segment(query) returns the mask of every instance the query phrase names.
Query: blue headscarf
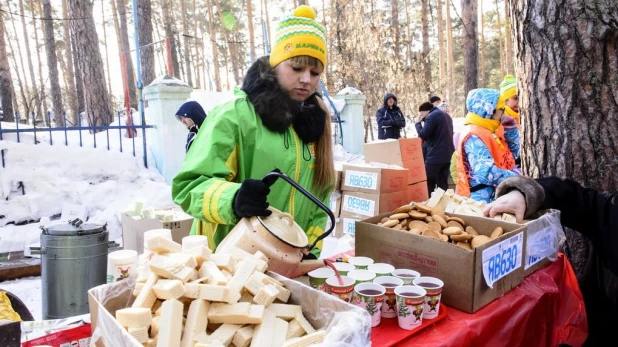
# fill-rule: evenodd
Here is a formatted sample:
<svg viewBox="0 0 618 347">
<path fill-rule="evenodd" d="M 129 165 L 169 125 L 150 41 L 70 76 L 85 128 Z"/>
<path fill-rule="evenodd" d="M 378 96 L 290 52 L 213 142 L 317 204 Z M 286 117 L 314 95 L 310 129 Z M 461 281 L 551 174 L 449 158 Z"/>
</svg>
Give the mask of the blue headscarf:
<svg viewBox="0 0 618 347">
<path fill-rule="evenodd" d="M 494 89 L 484 88 L 470 90 L 466 101 L 466 105 L 468 112 L 471 112 L 483 118 L 491 119 L 498 103 L 499 97 L 499 91 Z"/>
</svg>

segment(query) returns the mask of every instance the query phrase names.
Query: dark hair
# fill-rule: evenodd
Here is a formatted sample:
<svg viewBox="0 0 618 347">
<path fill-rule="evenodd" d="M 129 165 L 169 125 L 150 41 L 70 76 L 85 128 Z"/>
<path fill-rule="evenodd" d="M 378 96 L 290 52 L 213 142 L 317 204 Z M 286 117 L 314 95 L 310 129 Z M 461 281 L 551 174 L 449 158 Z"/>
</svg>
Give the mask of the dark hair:
<svg viewBox="0 0 618 347">
<path fill-rule="evenodd" d="M 425 102 L 419 106 L 419 111 L 429 111 L 433 109 L 434 107 L 434 105 L 430 102 Z"/>
<path fill-rule="evenodd" d="M 441 101 L 441 98 L 437 96 L 432 96 L 429 101 L 431 103 L 433 103 L 437 101 Z"/>
</svg>

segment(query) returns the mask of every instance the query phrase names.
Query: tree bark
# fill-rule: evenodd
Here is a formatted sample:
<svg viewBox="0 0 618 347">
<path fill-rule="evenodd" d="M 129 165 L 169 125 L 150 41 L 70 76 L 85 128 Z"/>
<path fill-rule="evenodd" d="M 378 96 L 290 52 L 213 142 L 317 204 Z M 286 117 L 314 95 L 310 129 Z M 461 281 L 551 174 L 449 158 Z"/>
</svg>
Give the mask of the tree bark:
<svg viewBox="0 0 618 347">
<path fill-rule="evenodd" d="M 51 95 L 54 120 L 56 127 L 64 127 L 65 123 L 63 115 L 62 100 L 61 91 L 59 81 L 57 63 L 57 58 L 55 48 L 55 44 L 54 31 L 52 17 L 52 10 L 50 0 L 42 0 L 43 12 L 44 19 L 45 19 L 43 28 L 45 37 L 45 45 L 48 65 L 49 77 L 51 88 Z"/>
<path fill-rule="evenodd" d="M 431 95 L 431 70 L 429 42 L 429 36 L 428 13 L 429 11 L 428 0 L 421 0 L 422 31 L 422 54 L 423 60 L 424 82 L 423 80 L 424 87 L 424 91 L 429 99 Z"/>
<path fill-rule="evenodd" d="M 37 109 L 37 113 L 41 114 L 41 105 L 36 82 L 32 60 L 28 35 L 26 23 L 25 18 L 26 18 L 23 4 L 23 0 L 19 0 L 19 7 L 22 24 L 23 33 L 25 46 L 26 46 L 26 52 L 30 77 L 30 81 L 32 88 L 32 93 L 34 97 L 35 105 Z M 28 114 L 26 118 L 29 123 L 32 118 Z"/>
<path fill-rule="evenodd" d="M 446 19 L 447 41 L 447 59 L 448 63 L 447 67 L 448 83 L 448 90 L 447 101 L 454 97 L 454 57 L 453 36 L 453 32 L 451 14 L 450 12 L 451 4 L 450 0 L 447 1 L 446 8 Z"/>
<path fill-rule="evenodd" d="M 12 53 L 11 55 L 13 59 L 13 61 L 18 79 L 22 101 L 24 109 L 24 115 L 19 115 L 18 113 L 19 118 L 28 119 L 28 114 L 30 110 L 29 94 L 27 82 L 25 73 L 22 80 L 21 76 L 21 72 L 25 70 L 23 63 L 24 60 L 21 52 L 21 48 L 20 41 L 17 36 L 17 31 L 15 25 L 15 21 L 13 17 L 13 13 L 10 5 L 10 1 L 7 0 L 7 4 L 11 25 L 12 23 L 13 32 L 15 35 L 15 40 L 17 48 L 17 51 L 14 50 L 12 46 L 12 41 L 8 34 L 8 30 L 4 30 L 7 34 L 7 39 L 9 43 L 9 47 Z M 17 105 L 16 104 L 15 110 L 19 112 Z M 22 63 L 20 68 L 19 63 Z M 17 58 L 17 57 L 19 57 L 19 62 Z"/>
<path fill-rule="evenodd" d="M 196 0 L 193 0 L 193 5 L 192 9 L 193 15 L 193 28 L 194 44 L 195 52 L 193 57 L 196 79 L 195 85 L 196 89 L 201 89 L 201 78 L 202 74 L 200 72 L 200 68 L 203 68 L 203 59 L 201 59 L 199 54 L 200 46 L 203 50 L 203 40 L 199 38 L 202 35 L 198 35 L 198 18 L 197 13 Z"/>
<path fill-rule="evenodd" d="M 478 87 L 478 56 L 477 33 L 477 20 L 478 16 L 477 11 L 477 0 L 462 0 L 461 8 L 462 6 L 463 34 L 464 75 L 464 95 L 467 95 L 469 91 Z"/>
<path fill-rule="evenodd" d="M 137 4 L 138 16 L 138 27 L 140 46 L 140 56 L 142 79 L 144 86 L 148 85 L 156 78 L 154 46 L 150 45 L 153 41 L 152 7 L 151 0 L 138 0 Z"/>
<path fill-rule="evenodd" d="M 109 125 L 113 119 L 113 117 L 110 107 L 109 96 L 105 86 L 103 69 L 103 65 L 98 45 L 99 41 L 97 35 L 92 10 L 92 3 L 87 1 L 75 0 L 69 0 L 69 15 L 74 18 L 82 18 L 84 19 L 71 21 L 71 32 L 75 45 L 76 60 L 80 69 L 82 78 L 84 82 L 84 95 L 85 111 L 89 121 L 89 125 L 104 126 Z"/>
<path fill-rule="evenodd" d="M 171 47 L 171 53 L 172 67 L 174 71 L 174 77 L 181 79 L 180 66 L 178 56 L 176 39 L 175 34 L 173 29 L 172 16 L 170 15 L 171 7 L 171 0 L 162 0 L 161 5 L 165 30 L 166 37 L 169 38 Z"/>
<path fill-rule="evenodd" d="M 395 62 L 398 63 L 400 54 L 399 39 L 399 27 L 398 4 L 398 0 L 391 0 L 391 10 L 392 22 L 391 29 L 393 34 L 394 42 Z"/>
<path fill-rule="evenodd" d="M 107 79 L 107 88 L 110 93 L 111 93 L 112 89 L 111 82 L 111 74 L 109 62 L 109 53 L 107 41 L 107 28 L 106 30 L 107 24 L 105 18 L 104 1 L 102 1 L 101 4 L 101 15 L 103 19 L 103 21 L 102 25 L 104 37 L 103 38 L 103 42 L 105 54 L 105 65 L 107 73 L 106 75 Z M 65 2 L 66 4 L 66 0 L 62 0 Z M 68 27 L 68 23 L 67 21 L 67 25 Z"/>
<path fill-rule="evenodd" d="M 499 45 L 500 63 L 500 70 L 501 76 L 505 76 L 505 61 L 504 56 L 503 43 L 502 26 L 500 14 L 500 8 L 498 4 L 498 0 L 495 1 L 496 6 L 497 22 L 497 28 Z"/>
<path fill-rule="evenodd" d="M 514 0 L 511 5 L 515 42 L 519 92 L 523 124 L 522 164 L 525 172 L 533 177 L 559 176 L 573 179 L 588 187 L 607 192 L 618 193 L 618 148 L 614 145 L 618 135 L 618 92 L 616 87 L 618 72 L 618 4 L 612 0 L 602 0 L 592 3 L 584 3 L 574 0 L 563 1 L 559 7 L 556 0 L 551 0 L 532 6 L 531 0 Z"/>
<path fill-rule="evenodd" d="M 251 60 L 252 62 L 257 59 L 256 54 L 254 38 L 253 16 L 252 11 L 252 5 L 251 0 L 246 0 L 247 15 L 248 21 L 248 28 L 249 34 L 250 48 Z"/>
<path fill-rule="evenodd" d="M 268 7 L 268 4 L 267 0 L 263 0 L 264 6 L 265 17 L 267 29 L 268 44 L 272 47 L 272 43 L 271 39 L 272 37 L 270 23 Z"/>
<path fill-rule="evenodd" d="M 444 99 L 445 97 L 444 93 L 445 87 L 445 80 L 446 72 L 445 65 L 446 55 L 444 41 L 444 30 L 443 7 L 442 0 L 438 0 L 437 10 L 438 12 L 437 16 L 438 26 L 438 38 L 439 70 L 439 93 Z"/>
<path fill-rule="evenodd" d="M 79 113 L 75 80 L 74 67 L 70 31 L 70 24 L 68 20 L 63 22 L 63 26 L 65 49 L 65 56 L 67 68 L 67 79 L 68 83 L 67 87 L 70 112 L 70 118 L 75 125 L 77 125 L 77 120 Z M 67 0 L 63 0 L 63 8 L 62 12 L 64 18 L 68 18 L 68 9 Z M 107 55 L 107 44 L 105 39 L 106 53 Z M 108 84 L 109 82 L 109 74 L 108 76 Z M 108 70 L 109 72 L 109 65 Z"/>
<path fill-rule="evenodd" d="M 485 37 L 484 36 L 484 15 L 483 11 L 482 0 L 479 4 L 479 8 L 480 26 L 480 39 L 481 57 L 481 61 L 480 65 L 481 69 L 480 78 L 480 85 L 487 86 L 486 63 Z"/>
<path fill-rule="evenodd" d="M 504 0 L 505 20 L 505 33 L 506 49 L 505 70 L 506 74 L 514 74 L 513 55 L 513 34 L 511 28 L 511 21 L 508 8 L 508 0 Z"/>
<path fill-rule="evenodd" d="M 42 113 L 36 114 L 36 121 L 42 120 L 46 118 L 47 111 L 46 96 L 45 85 L 43 80 L 43 76 L 42 67 L 44 63 L 41 58 L 40 51 L 40 46 L 38 36 L 39 31 L 37 27 L 37 19 L 33 20 L 34 35 L 35 43 L 35 48 L 37 60 L 38 72 L 38 77 L 40 88 L 38 92 L 41 103 L 42 109 Z M 33 0 L 29 0 L 30 7 L 33 17 L 40 17 L 42 13 L 40 6 L 40 2 L 36 2 L 36 7 L 34 5 Z M 35 9 L 36 8 L 37 14 L 35 16 Z M 70 46 L 70 39 L 68 43 Z"/>
<path fill-rule="evenodd" d="M 12 81 L 8 57 L 6 49 L 5 35 L 6 35 L 4 16 L 0 15 L 0 85 L 5 86 L 0 89 L 0 96 L 3 115 L 2 121 L 9 122 L 14 122 L 13 99 L 13 88 L 7 86 L 12 86 Z M 0 2 L 0 12 L 4 12 L 2 4 Z"/>
<path fill-rule="evenodd" d="M 122 42 L 121 55 L 124 54 L 126 67 L 128 85 L 129 97 L 131 107 L 137 109 L 138 106 L 134 66 L 131 57 L 131 50 L 129 42 L 127 19 L 126 6 L 125 0 L 116 0 L 121 32 L 121 38 Z"/>
<path fill-rule="evenodd" d="M 184 54 L 186 70 L 186 76 L 188 85 L 193 86 L 193 83 L 191 69 L 191 57 L 190 59 L 191 51 L 189 37 L 187 36 L 188 30 L 186 15 L 186 11 L 185 0 L 180 0 L 181 22 L 182 20 L 183 36 Z"/>
<path fill-rule="evenodd" d="M 217 39 L 216 41 L 217 34 L 214 28 L 214 17 L 212 7 L 213 5 L 212 0 L 207 0 L 208 14 L 209 34 L 212 47 L 213 64 L 215 85 L 217 91 L 221 91 L 221 82 L 219 62 L 218 52 Z"/>
</svg>

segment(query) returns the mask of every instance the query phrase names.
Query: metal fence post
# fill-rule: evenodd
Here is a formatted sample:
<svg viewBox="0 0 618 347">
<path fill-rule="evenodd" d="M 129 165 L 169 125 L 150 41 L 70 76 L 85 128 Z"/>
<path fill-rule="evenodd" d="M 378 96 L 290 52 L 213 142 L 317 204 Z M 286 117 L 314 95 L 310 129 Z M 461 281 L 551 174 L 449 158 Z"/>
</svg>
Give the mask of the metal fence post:
<svg viewBox="0 0 618 347">
<path fill-rule="evenodd" d="M 16 110 L 15 115 L 15 119 L 16 129 L 18 130 L 17 135 L 17 142 L 20 143 L 19 125 L 19 114 Z"/>
</svg>

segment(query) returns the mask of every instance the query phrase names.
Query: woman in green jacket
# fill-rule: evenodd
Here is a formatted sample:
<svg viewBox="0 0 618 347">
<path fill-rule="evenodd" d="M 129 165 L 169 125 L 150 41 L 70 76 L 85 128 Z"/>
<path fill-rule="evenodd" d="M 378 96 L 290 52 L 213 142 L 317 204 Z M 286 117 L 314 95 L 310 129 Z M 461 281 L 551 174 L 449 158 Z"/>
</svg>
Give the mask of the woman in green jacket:
<svg viewBox="0 0 618 347">
<path fill-rule="evenodd" d="M 214 249 L 242 217 L 269 216 L 268 205 L 291 214 L 307 235 L 311 245 L 324 231 L 327 219 L 326 213 L 284 181 L 280 180 L 271 185 L 260 181 L 264 175 L 275 169 L 279 169 L 327 205 L 334 183 L 334 173 L 330 121 L 325 105 L 314 92 L 326 63 L 326 47 L 324 29 L 315 19 L 315 13 L 309 6 L 299 6 L 293 15 L 283 19 L 278 25 L 275 44 L 270 56 L 260 58 L 249 68 L 240 89 L 235 88 L 233 100 L 213 108 L 187 155 L 180 171 L 171 184 L 173 199 L 186 212 L 196 218 L 191 233 L 208 236 L 210 248 Z M 314 256 L 319 257 L 321 246 L 321 242 L 311 251 Z"/>
</svg>

